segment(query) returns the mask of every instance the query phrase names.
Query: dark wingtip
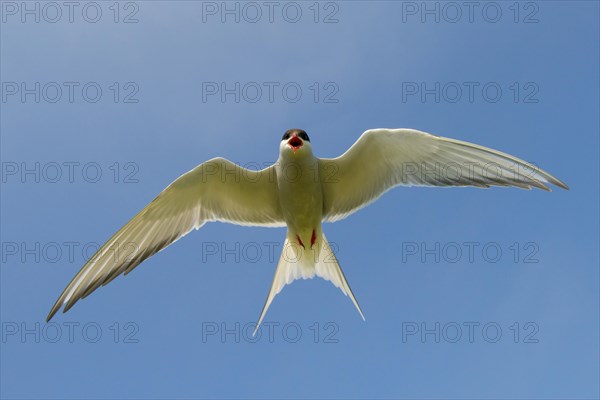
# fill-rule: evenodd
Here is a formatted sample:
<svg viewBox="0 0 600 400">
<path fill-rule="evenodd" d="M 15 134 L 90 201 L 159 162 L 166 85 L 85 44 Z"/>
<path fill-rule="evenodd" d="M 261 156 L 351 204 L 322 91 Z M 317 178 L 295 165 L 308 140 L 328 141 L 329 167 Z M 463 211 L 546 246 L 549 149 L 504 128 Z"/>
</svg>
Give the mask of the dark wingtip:
<svg viewBox="0 0 600 400">
<path fill-rule="evenodd" d="M 59 307 L 58 308 L 56 304 L 51 310 L 47 316 L 46 319 L 46 323 L 48 323 L 53 317 L 56 313 L 58 311 Z"/>
<path fill-rule="evenodd" d="M 559 179 L 551 175 L 547 174 L 548 176 L 546 177 L 549 183 L 566 190 L 570 190 L 569 186 L 565 183 Z"/>
<path fill-rule="evenodd" d="M 53 307 L 49 313 L 46 319 L 46 322 L 49 322 L 54 316 L 61 308 L 64 304 L 62 303 L 60 299 L 59 299 Z M 74 302 L 70 302 L 64 307 L 62 312 L 63 314 L 67 312 L 75 303 L 76 301 Z"/>
<path fill-rule="evenodd" d="M 77 301 L 78 300 L 72 301 L 71 299 L 66 305 L 63 310 L 63 314 L 65 313 L 74 306 Z"/>
<path fill-rule="evenodd" d="M 570 189 L 570 187 L 563 182 L 561 181 L 557 181 L 560 183 L 557 186 L 561 188 L 569 191 Z"/>
</svg>

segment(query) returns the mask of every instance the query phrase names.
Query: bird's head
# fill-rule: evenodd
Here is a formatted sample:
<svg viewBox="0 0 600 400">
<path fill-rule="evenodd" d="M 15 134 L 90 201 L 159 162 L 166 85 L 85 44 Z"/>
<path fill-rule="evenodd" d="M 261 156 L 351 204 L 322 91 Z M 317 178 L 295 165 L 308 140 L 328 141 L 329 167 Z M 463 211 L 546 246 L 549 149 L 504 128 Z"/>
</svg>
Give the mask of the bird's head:
<svg viewBox="0 0 600 400">
<path fill-rule="evenodd" d="M 284 133 L 280 146 L 280 152 L 282 156 L 293 157 L 301 157 L 312 154 L 312 149 L 309 137 L 305 131 L 300 129 L 290 129 Z"/>
</svg>

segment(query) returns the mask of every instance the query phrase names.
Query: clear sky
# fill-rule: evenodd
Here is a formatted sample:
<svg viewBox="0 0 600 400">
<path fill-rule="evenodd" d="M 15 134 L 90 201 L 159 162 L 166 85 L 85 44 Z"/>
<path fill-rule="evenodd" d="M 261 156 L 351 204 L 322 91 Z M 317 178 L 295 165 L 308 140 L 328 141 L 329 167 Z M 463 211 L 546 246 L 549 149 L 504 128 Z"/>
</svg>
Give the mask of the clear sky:
<svg viewBox="0 0 600 400">
<path fill-rule="evenodd" d="M 599 398 L 599 191 L 599 5 L 595 1 L 485 2 L 396 2 L 386 1 L 235 3 L 182 1 L 96 2 L 55 3 L 3 1 L 0 33 L 2 190 L 1 195 L 1 397 L 11 398 Z M 276 160 L 283 131 L 297 127 L 307 130 L 317 156 L 332 157 L 343 153 L 367 128 L 408 127 L 493 147 L 536 163 L 571 186 L 566 190 L 397 188 L 348 219 L 323 226 L 367 319 L 363 322 L 349 300 L 328 282 L 314 279 L 288 285 L 272 304 L 258 340 L 250 335 L 270 287 L 285 230 L 208 224 L 82 301 L 46 326 L 44 318 L 59 294 L 92 252 L 176 177 L 216 155 L 255 168 Z"/>
</svg>

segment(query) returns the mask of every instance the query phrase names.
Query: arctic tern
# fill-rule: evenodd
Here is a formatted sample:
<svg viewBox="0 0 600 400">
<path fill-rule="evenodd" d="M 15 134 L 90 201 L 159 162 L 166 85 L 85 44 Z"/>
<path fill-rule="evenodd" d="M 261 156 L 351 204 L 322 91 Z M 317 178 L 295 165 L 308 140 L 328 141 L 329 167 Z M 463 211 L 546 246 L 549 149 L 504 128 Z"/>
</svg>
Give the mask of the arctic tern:
<svg viewBox="0 0 600 400">
<path fill-rule="evenodd" d="M 68 284 L 50 311 L 48 322 L 63 305 L 66 313 L 78 300 L 86 297 L 101 285 L 105 285 L 121 274 L 127 274 L 143 261 L 207 222 L 218 221 L 250 226 L 287 227 L 287 233 L 271 287 L 257 323 L 258 328 L 275 296 L 287 285 L 298 279 L 309 279 L 317 276 L 330 281 L 351 299 L 363 319 L 363 313 L 322 230 L 322 223 L 341 220 L 379 198 L 383 193 L 396 186 L 468 186 L 487 188 L 491 186 L 513 186 L 525 189 L 537 188 L 549 191 L 548 183 L 567 190 L 568 186 L 548 173 L 516 157 L 485 147 L 409 129 L 369 129 L 341 156 L 331 159 L 314 157 L 308 133 L 300 129 L 292 129 L 285 132 L 280 143 L 279 158 L 276 163 L 262 170 L 248 170 L 223 158 L 211 159 L 179 177 L 105 243 Z"/>
</svg>

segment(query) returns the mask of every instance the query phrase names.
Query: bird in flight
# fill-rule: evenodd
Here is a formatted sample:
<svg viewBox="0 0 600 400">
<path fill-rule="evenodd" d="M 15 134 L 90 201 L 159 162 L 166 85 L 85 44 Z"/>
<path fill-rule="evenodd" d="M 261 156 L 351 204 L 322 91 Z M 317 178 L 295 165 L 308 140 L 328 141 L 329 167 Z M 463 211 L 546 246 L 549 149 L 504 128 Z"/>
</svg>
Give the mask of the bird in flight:
<svg viewBox="0 0 600 400">
<path fill-rule="evenodd" d="M 330 281 L 351 299 L 363 319 L 363 313 L 322 230 L 322 223 L 341 220 L 374 201 L 391 188 L 398 186 L 469 186 L 483 188 L 494 186 L 513 186 L 524 189 L 538 188 L 549 191 L 548 183 L 567 190 L 568 186 L 548 173 L 514 156 L 471 143 L 442 137 L 411 129 L 369 129 L 341 156 L 331 159 L 315 157 L 309 137 L 301 128 L 285 131 L 279 146 L 279 157 L 276 163 L 263 170 L 248 170 L 223 158 L 215 158 L 205 162 L 176 179 L 142 210 L 108 240 L 71 280 L 49 312 L 48 322 L 63 305 L 65 313 L 80 299 L 85 298 L 101 285 L 105 285 L 121 274 L 126 275 L 142 262 L 206 222 L 217 221 L 249 226 L 288 227 L 286 237 L 270 290 L 257 323 L 258 328 L 275 296 L 287 285 L 298 279 L 309 279 L 317 276 Z"/>
</svg>

